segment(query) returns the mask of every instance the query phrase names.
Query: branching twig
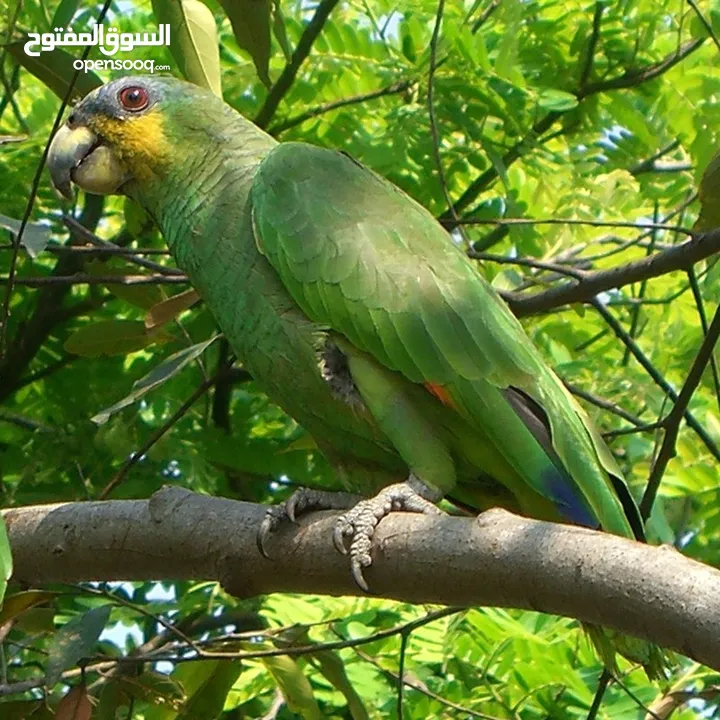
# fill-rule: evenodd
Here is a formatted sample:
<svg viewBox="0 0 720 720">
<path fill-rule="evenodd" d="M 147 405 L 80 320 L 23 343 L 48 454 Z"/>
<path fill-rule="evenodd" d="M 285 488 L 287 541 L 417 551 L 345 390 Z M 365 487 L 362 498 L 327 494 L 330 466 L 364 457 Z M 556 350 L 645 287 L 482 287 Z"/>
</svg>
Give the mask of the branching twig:
<svg viewBox="0 0 720 720">
<path fill-rule="evenodd" d="M 568 303 L 585 302 L 590 301 L 601 292 L 660 276 L 673 271 L 688 269 L 694 264 L 720 251 L 720 228 L 696 236 L 681 244 L 639 260 L 609 269 L 592 272 L 578 271 L 582 278 L 574 284 L 565 284 L 528 296 L 513 294 L 506 295 L 506 299 L 516 315 L 523 316 L 546 311 Z"/>
<path fill-rule="evenodd" d="M 130 457 L 97 497 L 101 500 L 105 499 L 124 479 L 129 471 L 172 426 L 185 415 L 195 402 L 207 392 L 227 366 L 223 366 L 212 378 L 204 380 L 191 395 L 165 423 L 152 434 L 139 450 Z"/>
<path fill-rule="evenodd" d="M 718 307 L 691 368 L 687 378 L 679 394 L 675 399 L 675 405 L 664 422 L 665 432 L 664 438 L 651 472 L 646 489 L 640 504 L 640 510 L 644 520 L 649 517 L 661 480 L 669 462 L 676 453 L 676 443 L 681 422 L 686 415 L 688 404 L 699 384 L 703 374 L 720 336 L 720 307 Z"/>
<path fill-rule="evenodd" d="M 653 380 L 675 403 L 678 399 L 678 394 L 653 365 L 635 342 L 626 332 L 614 316 L 597 299 L 590 302 L 620 340 L 628 347 L 635 358 Z M 688 425 L 692 428 L 715 458 L 720 462 L 720 450 L 715 443 L 692 413 L 686 408 L 683 415 Z"/>
<path fill-rule="evenodd" d="M 310 109 L 300 114 L 293 116 L 270 127 L 268 131 L 271 135 L 276 136 L 287 130 L 313 118 L 340 108 L 362 103 L 383 97 L 404 92 L 413 85 L 415 81 L 409 80 L 403 80 L 394 83 L 387 87 L 367 93 L 326 103 Z"/>
<path fill-rule="evenodd" d="M 302 64 L 308 56 L 315 40 L 320 33 L 327 19 L 340 0 L 321 0 L 311 20 L 305 29 L 289 61 L 278 79 L 269 92 L 263 105 L 254 120 L 255 124 L 264 129 L 273 117 L 282 99 L 289 90 Z"/>
<path fill-rule="evenodd" d="M 575 94 L 579 102 L 593 95 L 603 92 L 634 87 L 658 77 L 688 56 L 701 46 L 706 38 L 699 38 L 687 42 L 660 61 L 637 70 L 631 70 L 617 77 L 589 84 L 577 90 Z M 560 112 L 552 111 L 535 122 L 527 134 L 503 155 L 502 162 L 506 168 L 520 158 L 527 148 L 533 144 L 564 115 Z M 455 212 L 459 213 L 468 208 L 474 200 L 498 178 L 497 170 L 492 166 L 480 174 L 468 187 L 454 205 Z M 444 220 L 451 221 L 452 217 L 448 208 L 443 216 Z"/>
<path fill-rule="evenodd" d="M 591 35 L 587 44 L 587 54 L 584 65 L 582 69 L 578 86 L 581 90 L 584 89 L 589 79 L 593 66 L 595 53 L 600 35 L 602 16 L 607 6 L 603 0 L 598 0 L 595 5 Z"/>
<path fill-rule="evenodd" d="M 115 252 L 124 256 L 127 261 L 142 267 L 153 270 L 163 275 L 181 276 L 185 276 L 183 272 L 174 267 L 170 267 L 136 256 L 133 251 L 119 246 L 109 241 L 102 239 L 84 227 L 70 216 L 64 216 L 63 221 L 73 235 L 86 242 L 93 244 L 99 249 L 105 250 L 111 253 Z"/>
<path fill-rule="evenodd" d="M 82 68 L 75 69 L 45 145 L 41 158 L 37 166 L 26 206 L 17 235 L 14 239 L 15 248 L 12 253 L 7 281 L 7 286 L 3 308 L 3 316 L 0 325 L 0 357 L 4 356 L 7 340 L 7 329 L 10 313 L 10 307 L 19 251 L 24 233 L 32 212 L 53 137 L 60 126 L 64 112 L 69 103 Z M 112 0 L 105 1 L 95 23 L 102 24 L 111 4 Z M 87 45 L 80 60 L 86 60 L 93 46 Z"/>
</svg>

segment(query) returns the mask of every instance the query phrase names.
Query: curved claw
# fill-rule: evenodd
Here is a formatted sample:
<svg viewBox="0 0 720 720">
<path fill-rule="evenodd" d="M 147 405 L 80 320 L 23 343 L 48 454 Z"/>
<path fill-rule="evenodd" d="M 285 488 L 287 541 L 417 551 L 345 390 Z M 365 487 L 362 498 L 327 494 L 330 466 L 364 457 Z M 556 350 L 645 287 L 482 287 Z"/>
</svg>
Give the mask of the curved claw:
<svg viewBox="0 0 720 720">
<path fill-rule="evenodd" d="M 269 559 L 269 555 L 265 548 L 265 544 L 269 536 L 279 528 L 281 524 L 288 520 L 295 524 L 297 517 L 315 509 L 346 509 L 356 504 L 360 497 L 346 493 L 339 493 L 310 489 L 301 487 L 294 491 L 290 497 L 281 505 L 269 507 L 256 535 L 256 543 L 259 551 L 264 557 Z M 340 550 L 346 554 L 347 550 Z M 349 531 L 353 527 L 349 525 Z"/>
<path fill-rule="evenodd" d="M 348 512 L 337 519 L 333 533 L 333 541 L 336 549 L 343 555 L 349 555 L 352 575 L 355 582 L 364 592 L 370 592 L 369 586 L 362 571 L 372 565 L 372 542 L 377 526 L 382 519 L 393 512 L 401 510 L 425 514 L 444 514 L 423 494 L 429 494 L 424 486 L 412 476 L 408 482 L 387 486 L 374 497 L 360 501 Z"/>
<path fill-rule="evenodd" d="M 271 559 L 265 547 L 265 544 L 269 536 L 278 528 L 282 521 L 288 517 L 288 513 L 284 505 L 270 507 L 267 511 L 256 534 L 256 541 L 257 547 L 261 555 L 267 559 Z"/>
<path fill-rule="evenodd" d="M 343 555 L 347 555 L 348 551 L 345 540 L 348 537 L 352 534 L 352 527 L 346 520 L 344 516 L 343 516 L 338 519 L 335 525 L 333 533 L 333 542 L 337 551 Z"/>
<path fill-rule="evenodd" d="M 364 565 L 360 558 L 354 558 L 351 562 L 351 570 L 354 581 L 364 592 L 369 593 L 370 589 L 368 584 L 364 577 L 362 572 Z"/>
<path fill-rule="evenodd" d="M 299 497 L 297 493 L 293 493 L 288 499 L 285 504 L 285 512 L 288 518 L 292 523 L 296 523 L 296 511 L 298 504 L 298 497 Z"/>
</svg>

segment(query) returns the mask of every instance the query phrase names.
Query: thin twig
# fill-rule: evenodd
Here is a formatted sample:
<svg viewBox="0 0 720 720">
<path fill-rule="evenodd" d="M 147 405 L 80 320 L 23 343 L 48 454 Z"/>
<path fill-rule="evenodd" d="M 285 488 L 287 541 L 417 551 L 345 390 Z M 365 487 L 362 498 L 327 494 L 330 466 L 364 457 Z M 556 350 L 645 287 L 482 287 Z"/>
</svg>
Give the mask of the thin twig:
<svg viewBox="0 0 720 720">
<path fill-rule="evenodd" d="M 609 269 L 592 272 L 583 272 L 582 279 L 572 284 L 565 284 L 528 296 L 510 294 L 507 300 L 516 315 L 521 316 L 547 311 L 565 304 L 590 301 L 601 292 L 657 277 L 678 270 L 686 270 L 696 263 L 720 251 L 720 227 L 707 233 L 698 235 L 687 241 L 664 251 L 656 253 L 640 260 Z"/>
<path fill-rule="evenodd" d="M 215 382 L 219 373 L 211 378 L 204 380 L 174 414 L 157 430 L 151 436 L 138 451 L 129 458 L 112 479 L 99 494 L 98 499 L 103 500 L 123 481 L 129 471 L 149 450 L 177 421 L 181 419 L 198 399 L 204 395 Z"/>
<path fill-rule="evenodd" d="M 704 372 L 720 336 L 720 307 L 718 307 L 691 368 L 686 380 L 678 396 L 674 399 L 675 403 L 664 424 L 665 430 L 663 441 L 650 475 L 647 486 L 640 505 L 641 516 L 646 520 L 649 516 L 662 478 L 669 462 L 676 455 L 676 444 L 681 422 L 686 415 L 688 405 L 702 378 Z"/>
<path fill-rule="evenodd" d="M 330 102 L 317 106 L 297 115 L 293 116 L 270 127 L 268 133 L 275 136 L 310 119 L 314 118 L 340 108 L 359 104 L 383 97 L 403 92 L 411 87 L 415 81 L 409 80 L 401 80 L 387 87 L 374 91 Z"/>
<path fill-rule="evenodd" d="M 423 683 L 417 682 L 408 678 L 402 677 L 401 683 L 408 687 L 421 693 L 445 706 L 461 713 L 460 717 L 466 716 L 480 720 L 499 720 L 499 718 L 483 713 L 472 710 L 451 701 L 439 695 L 431 690 Z M 359 657 L 375 666 L 381 672 L 394 682 L 399 682 L 401 678 L 399 674 L 382 666 L 377 659 L 358 648 L 353 648 L 353 650 Z"/>
<path fill-rule="evenodd" d="M 579 88 L 583 89 L 586 85 L 592 71 L 595 53 L 600 35 L 602 18 L 603 13 L 607 6 L 603 0 L 598 0 L 595 5 L 591 35 L 587 44 L 587 54 L 584 65 L 581 72 L 579 83 Z"/>
<path fill-rule="evenodd" d="M 625 410 L 617 404 L 568 382 L 563 380 L 564 384 L 572 394 L 602 409 L 610 412 L 626 420 L 631 423 L 636 427 L 644 427 L 645 423 L 638 417 Z"/>
<path fill-rule="evenodd" d="M 52 275 L 40 277 L 35 276 L 16 278 L 14 285 L 33 287 L 41 287 L 53 285 L 105 285 L 109 284 L 134 286 L 139 285 L 169 284 L 173 285 L 189 283 L 189 279 L 184 275 L 163 275 L 159 274 L 147 275 L 92 275 L 84 273 L 77 273 L 73 275 L 57 276 Z M 0 285 L 7 284 L 11 281 L 8 277 L 0 277 Z"/>
<path fill-rule="evenodd" d="M 82 67 L 75 69 L 45 145 L 41 158 L 37 166 L 24 214 L 17 234 L 14 239 L 14 248 L 11 258 L 7 281 L 7 286 L 3 309 L 3 317 L 0 326 L 0 357 L 4 355 L 7 344 L 7 329 L 10 313 L 10 307 L 19 251 L 24 233 L 32 212 L 53 137 L 59 128 L 65 110 L 69 103 Z M 105 1 L 95 23 L 102 24 L 111 4 L 112 0 Z M 80 60 L 86 60 L 93 46 L 87 45 Z"/>
<path fill-rule="evenodd" d="M 680 146 L 680 140 L 677 139 L 672 142 L 649 157 L 629 169 L 630 173 L 635 176 L 656 170 L 656 164 L 657 160 L 674 151 Z"/>
<path fill-rule="evenodd" d="M 595 720 L 599 711 L 605 693 L 609 684 L 613 679 L 613 677 L 607 669 L 604 669 L 599 679 L 597 688 L 593 700 L 592 704 L 587 715 L 586 720 Z"/>
<path fill-rule="evenodd" d="M 492 0 L 492 1 L 479 17 L 473 24 L 471 31 L 474 35 L 481 28 L 500 5 L 500 0 Z"/>
<path fill-rule="evenodd" d="M 688 269 L 688 276 L 689 282 L 700 320 L 703 333 L 707 336 L 708 328 L 708 323 L 703 300 L 694 268 Z M 710 361 L 718 409 L 720 412 L 720 373 L 715 353 L 711 353 Z"/>
<path fill-rule="evenodd" d="M 340 0 L 321 0 L 317 7 L 313 16 L 303 33 L 289 61 L 278 79 L 269 92 L 263 105 L 254 120 L 255 124 L 264 129 L 273 117 L 281 101 L 292 85 L 301 65 L 309 55 L 313 44 L 320 33 L 327 19 Z"/>
<path fill-rule="evenodd" d="M 136 256 L 133 251 L 119 246 L 96 235 L 84 227 L 70 216 L 64 216 L 63 221 L 73 235 L 85 241 L 94 245 L 99 249 L 114 251 L 119 251 L 126 256 L 127 261 L 142 267 L 153 270 L 163 275 L 184 276 L 184 273 L 176 268 L 165 266 L 159 263 L 144 259 Z"/>
<path fill-rule="evenodd" d="M 628 347 L 635 358 L 656 384 L 677 404 L 678 394 L 654 366 L 634 341 L 629 336 L 617 319 L 598 300 L 593 300 L 591 304 L 622 342 Z M 687 423 L 700 438 L 713 456 L 720 462 L 720 450 L 715 443 L 692 413 L 686 408 L 683 414 Z"/>
<path fill-rule="evenodd" d="M 697 5 L 694 0 L 687 0 L 688 3 L 693 9 L 706 30 L 718 49 L 720 51 L 720 42 L 717 37 L 711 24 L 707 20 L 704 16 L 700 9 Z"/>
</svg>

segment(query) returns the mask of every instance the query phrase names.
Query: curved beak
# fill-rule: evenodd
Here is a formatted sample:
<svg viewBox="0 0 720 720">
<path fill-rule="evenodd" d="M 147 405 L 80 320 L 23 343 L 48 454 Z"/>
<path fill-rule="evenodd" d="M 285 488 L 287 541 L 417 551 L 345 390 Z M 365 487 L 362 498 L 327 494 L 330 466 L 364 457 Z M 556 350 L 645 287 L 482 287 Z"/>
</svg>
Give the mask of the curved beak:
<svg viewBox="0 0 720 720">
<path fill-rule="evenodd" d="M 73 128 L 66 124 L 58 130 L 50 146 L 47 163 L 54 187 L 66 198 L 72 200 L 71 182 L 88 192 L 102 195 L 116 193 L 118 188 L 128 180 L 130 176 L 123 164 L 111 149 L 101 144 L 99 138 L 89 128 L 82 126 Z"/>
</svg>

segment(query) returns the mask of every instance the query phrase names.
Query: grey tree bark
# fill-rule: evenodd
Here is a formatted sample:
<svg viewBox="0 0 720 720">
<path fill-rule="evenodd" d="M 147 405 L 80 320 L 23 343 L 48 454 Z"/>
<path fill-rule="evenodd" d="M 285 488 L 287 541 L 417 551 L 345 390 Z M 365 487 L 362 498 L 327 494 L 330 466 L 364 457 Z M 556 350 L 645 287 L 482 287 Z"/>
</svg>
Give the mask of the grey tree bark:
<svg viewBox="0 0 720 720">
<path fill-rule="evenodd" d="M 498 606 L 544 611 L 611 627 L 675 650 L 720 671 L 720 571 L 685 557 L 671 548 L 650 546 L 579 527 L 553 524 L 516 516 L 501 510 L 491 510 L 477 517 L 432 517 L 396 514 L 380 522 L 374 544 L 374 565 L 365 575 L 375 595 L 407 602 L 470 606 Z M 335 513 L 315 513 L 279 531 L 267 544 L 272 560 L 262 557 L 256 548 L 256 533 L 265 511 L 264 506 L 198 495 L 175 487 L 165 488 L 148 500 L 87 502 L 13 508 L 4 511 L 15 563 L 15 580 L 30 585 L 57 582 L 132 580 L 218 580 L 231 593 L 242 598 L 276 591 L 356 596 L 363 592 L 352 583 L 347 559 L 335 551 L 331 539 Z"/>
</svg>

